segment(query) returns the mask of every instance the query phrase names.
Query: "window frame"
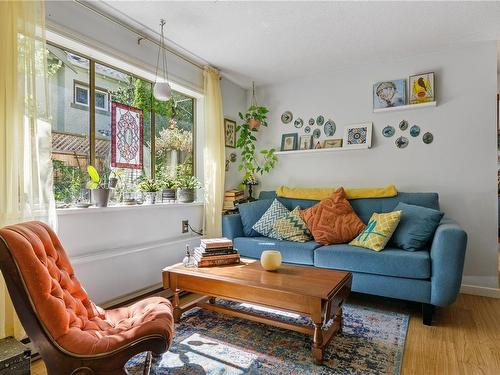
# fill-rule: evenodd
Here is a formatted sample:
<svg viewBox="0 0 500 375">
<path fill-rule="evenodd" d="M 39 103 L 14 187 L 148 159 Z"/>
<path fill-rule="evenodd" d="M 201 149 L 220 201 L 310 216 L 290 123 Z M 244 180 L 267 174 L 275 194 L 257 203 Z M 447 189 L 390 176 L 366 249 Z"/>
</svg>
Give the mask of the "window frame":
<svg viewBox="0 0 500 375">
<path fill-rule="evenodd" d="M 90 56 L 89 54 L 59 44 L 51 40 L 47 40 L 46 43 L 86 59 L 89 61 L 89 84 L 75 80 L 73 80 L 73 103 L 79 105 L 89 107 L 89 165 L 95 165 L 96 153 L 96 129 L 95 125 L 96 115 L 96 110 L 104 110 L 95 105 L 95 100 L 90 100 L 91 94 L 94 93 L 94 98 L 96 92 L 102 92 L 107 94 L 108 113 L 110 110 L 111 96 L 108 90 L 95 86 L 96 75 L 95 64 L 103 65 L 130 76 L 148 83 L 154 85 L 153 81 L 138 74 L 133 72 L 129 72 L 122 68 L 115 65 Z M 196 176 L 197 160 L 197 136 L 198 102 L 199 98 L 178 90 L 173 90 L 192 100 L 193 108 L 192 141 L 192 174 Z M 154 179 L 156 174 L 156 160 L 155 156 L 156 152 L 155 143 L 156 137 L 155 110 L 151 107 L 151 139 L 150 137 L 151 147 L 150 154 L 151 166 L 148 177 Z M 76 102 L 76 84 L 80 85 L 80 87 L 87 88 L 87 97 L 89 101 L 88 105 Z"/>
</svg>

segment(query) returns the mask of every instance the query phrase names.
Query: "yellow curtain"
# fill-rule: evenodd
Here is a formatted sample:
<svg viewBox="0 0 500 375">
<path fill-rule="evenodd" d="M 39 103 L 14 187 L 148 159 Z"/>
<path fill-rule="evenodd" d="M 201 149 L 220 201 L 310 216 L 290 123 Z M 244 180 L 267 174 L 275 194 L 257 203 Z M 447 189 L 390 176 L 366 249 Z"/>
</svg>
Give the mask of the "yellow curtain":
<svg viewBox="0 0 500 375">
<path fill-rule="evenodd" d="M 203 159 L 204 157 L 205 207 L 205 234 L 210 237 L 216 237 L 221 236 L 222 230 L 222 213 L 224 194 L 225 162 L 224 147 L 225 147 L 222 103 L 220 87 L 220 76 L 218 70 L 210 67 L 205 67 L 204 72 L 204 152 Z"/>
<path fill-rule="evenodd" d="M 54 227 L 56 220 L 52 186 L 51 143 L 51 128 L 49 118 L 45 34 L 45 13 L 43 1 L 1 1 L 0 6 L 0 165 L 0 227 L 10 224 L 30 220 L 43 220 Z M 15 313 L 2 277 L 0 277 L 0 337 L 12 335 L 19 338 L 25 335 Z"/>
</svg>

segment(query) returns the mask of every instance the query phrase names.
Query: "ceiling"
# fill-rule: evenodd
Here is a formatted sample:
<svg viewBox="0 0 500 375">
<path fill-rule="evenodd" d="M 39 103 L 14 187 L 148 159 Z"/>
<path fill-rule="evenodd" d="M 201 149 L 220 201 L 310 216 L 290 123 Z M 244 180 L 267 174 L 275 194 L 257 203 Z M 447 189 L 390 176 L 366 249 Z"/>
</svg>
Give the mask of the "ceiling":
<svg viewBox="0 0 500 375">
<path fill-rule="evenodd" d="M 308 73 L 325 71 L 334 67 L 339 69 L 353 63 L 400 58 L 438 50 L 462 43 L 485 40 L 500 40 L 500 2 L 284 2 L 266 1 L 256 2 L 204 1 L 200 2 L 134 1 L 104 1 L 90 3 L 94 7 L 140 31 L 158 37 L 157 32 L 160 17 L 167 20 L 167 45 L 200 62 L 209 63 L 219 68 L 226 77 L 243 87 L 249 87 L 253 80 L 259 85 L 283 81 Z"/>
</svg>

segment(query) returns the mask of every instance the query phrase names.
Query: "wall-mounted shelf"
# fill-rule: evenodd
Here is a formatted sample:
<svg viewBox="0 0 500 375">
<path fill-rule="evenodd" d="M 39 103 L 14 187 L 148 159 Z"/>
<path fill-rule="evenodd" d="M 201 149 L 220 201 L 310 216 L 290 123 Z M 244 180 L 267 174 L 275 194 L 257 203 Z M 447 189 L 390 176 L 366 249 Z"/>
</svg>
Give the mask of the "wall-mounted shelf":
<svg viewBox="0 0 500 375">
<path fill-rule="evenodd" d="M 366 145 L 359 145 L 361 146 L 356 146 L 332 148 L 313 149 L 303 150 L 283 151 L 279 151 L 275 152 L 275 155 L 298 154 L 312 153 L 331 152 L 351 151 L 358 150 L 366 150 L 370 148 Z"/>
<path fill-rule="evenodd" d="M 436 107 L 438 102 L 434 101 L 432 102 L 423 103 L 417 104 L 412 104 L 400 106 L 384 108 L 374 109 L 373 112 L 376 113 L 387 112 L 400 111 L 418 109 L 430 107 Z"/>
</svg>

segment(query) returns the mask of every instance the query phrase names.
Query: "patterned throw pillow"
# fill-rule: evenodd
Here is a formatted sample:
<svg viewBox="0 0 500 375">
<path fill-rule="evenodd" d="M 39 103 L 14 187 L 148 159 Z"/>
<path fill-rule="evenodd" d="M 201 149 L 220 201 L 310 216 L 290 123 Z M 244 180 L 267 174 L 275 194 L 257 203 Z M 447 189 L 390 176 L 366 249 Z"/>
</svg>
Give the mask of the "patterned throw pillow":
<svg viewBox="0 0 500 375">
<path fill-rule="evenodd" d="M 315 241 L 323 245 L 346 243 L 353 239 L 364 229 L 365 225 L 357 215 L 348 201 L 343 188 L 341 187 L 334 192 L 330 198 L 323 199 L 316 205 L 301 212 L 301 217 L 306 223 L 309 230 L 313 236 Z"/>
<path fill-rule="evenodd" d="M 276 239 L 281 239 L 281 237 L 274 231 L 273 226 L 276 221 L 289 213 L 288 209 L 281 203 L 275 198 L 271 205 L 258 221 L 254 224 L 252 228 L 257 232 L 264 236 L 269 237 Z"/>
<path fill-rule="evenodd" d="M 274 231 L 282 238 L 280 239 L 287 240 L 297 242 L 306 242 L 311 240 L 311 236 L 306 224 L 302 219 L 300 215 L 300 207 L 296 207 L 295 209 L 287 214 L 282 218 L 277 220 L 273 226 Z"/>
<path fill-rule="evenodd" d="M 379 251 L 383 250 L 394 232 L 400 221 L 401 215 L 401 211 L 395 211 L 393 212 L 380 214 L 376 213 L 373 213 L 366 228 L 349 244 L 352 245 Z"/>
</svg>

